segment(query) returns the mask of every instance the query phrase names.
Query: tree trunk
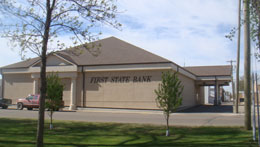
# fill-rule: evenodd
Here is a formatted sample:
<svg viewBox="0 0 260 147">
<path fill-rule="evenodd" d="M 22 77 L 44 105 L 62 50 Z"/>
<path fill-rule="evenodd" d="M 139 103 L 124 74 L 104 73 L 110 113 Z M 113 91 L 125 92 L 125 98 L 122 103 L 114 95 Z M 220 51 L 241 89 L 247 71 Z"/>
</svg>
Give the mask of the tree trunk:
<svg viewBox="0 0 260 147">
<path fill-rule="evenodd" d="M 238 16 L 238 34 L 237 49 L 237 61 L 236 76 L 236 91 L 235 106 L 235 113 L 238 113 L 238 109 L 239 97 L 239 72 L 240 72 L 239 70 L 240 66 L 239 68 L 240 64 L 240 38 L 241 26 L 240 28 L 241 24 L 240 25 L 241 21 L 241 0 L 237 0 L 239 1 Z"/>
<path fill-rule="evenodd" d="M 45 107 L 46 89 L 46 57 L 47 49 L 48 45 L 49 33 L 50 28 L 52 11 L 54 7 L 55 3 L 55 0 L 52 1 L 52 5 L 51 7 L 50 0 L 46 0 L 46 5 L 47 13 L 45 23 L 45 29 L 44 33 L 42 46 L 41 61 L 42 62 L 41 67 L 40 75 L 41 79 L 40 98 L 38 121 L 37 132 L 37 147 L 43 147 L 43 143 L 44 127 L 44 117 Z"/>
<path fill-rule="evenodd" d="M 245 100 L 244 104 L 245 114 L 245 128 L 246 130 L 250 130 L 252 129 L 251 122 L 251 110 L 250 91 L 251 93 L 250 88 L 250 30 L 249 13 L 249 0 L 244 0 L 244 18 L 245 22 L 244 27 L 244 54 L 245 58 L 244 65 L 244 86 Z"/>
<path fill-rule="evenodd" d="M 53 116 L 53 110 L 49 110 L 51 111 L 50 114 L 51 112 L 50 116 L 50 120 L 51 118 L 50 123 L 50 130 L 54 129 L 53 128 L 53 122 L 52 124 L 53 120 L 52 122 L 53 118 L 52 120 Z"/>
<path fill-rule="evenodd" d="M 166 114 L 166 122 L 167 126 L 166 131 L 166 136 L 170 136 L 169 127 L 169 114 Z"/>
<path fill-rule="evenodd" d="M 43 46 L 42 53 L 41 61 L 42 61 L 40 77 L 41 77 L 40 101 L 38 120 L 37 137 L 37 147 L 43 147 L 43 143 L 44 125 L 44 116 L 45 106 L 46 88 L 46 57 L 47 45 Z"/>
<path fill-rule="evenodd" d="M 260 126 L 259 111 L 259 92 L 257 87 L 256 89 L 256 98 L 257 102 L 256 100 L 257 106 L 257 121 L 258 119 L 257 123 L 258 121 L 258 126 Z M 259 134 L 260 130 L 260 127 L 258 127 L 258 145 L 260 145 L 260 132 Z M 255 78 L 255 82 L 256 88 L 258 84 L 257 73 L 255 73 L 255 77 L 254 80 Z"/>
</svg>

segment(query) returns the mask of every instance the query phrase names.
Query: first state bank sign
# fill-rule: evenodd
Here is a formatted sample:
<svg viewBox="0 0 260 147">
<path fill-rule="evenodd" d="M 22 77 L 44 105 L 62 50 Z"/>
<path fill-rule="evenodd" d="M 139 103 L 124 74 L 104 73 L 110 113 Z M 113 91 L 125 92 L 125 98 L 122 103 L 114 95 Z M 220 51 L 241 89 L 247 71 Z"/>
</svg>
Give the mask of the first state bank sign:
<svg viewBox="0 0 260 147">
<path fill-rule="evenodd" d="M 111 77 L 91 77 L 90 82 L 90 83 L 94 84 L 99 83 L 104 83 L 108 82 L 115 83 L 128 83 L 132 81 L 133 82 L 151 82 L 151 80 L 152 76 L 113 76 Z"/>
</svg>

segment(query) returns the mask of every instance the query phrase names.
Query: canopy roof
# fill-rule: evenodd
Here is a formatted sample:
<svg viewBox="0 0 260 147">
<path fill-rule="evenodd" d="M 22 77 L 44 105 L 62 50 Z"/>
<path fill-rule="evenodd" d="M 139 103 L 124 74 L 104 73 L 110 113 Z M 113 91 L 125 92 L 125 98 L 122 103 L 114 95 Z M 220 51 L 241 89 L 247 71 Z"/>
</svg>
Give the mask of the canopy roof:
<svg viewBox="0 0 260 147">
<path fill-rule="evenodd" d="M 221 65 L 217 66 L 198 66 L 184 67 L 184 68 L 198 76 L 231 76 L 231 66 L 229 65 Z"/>
</svg>

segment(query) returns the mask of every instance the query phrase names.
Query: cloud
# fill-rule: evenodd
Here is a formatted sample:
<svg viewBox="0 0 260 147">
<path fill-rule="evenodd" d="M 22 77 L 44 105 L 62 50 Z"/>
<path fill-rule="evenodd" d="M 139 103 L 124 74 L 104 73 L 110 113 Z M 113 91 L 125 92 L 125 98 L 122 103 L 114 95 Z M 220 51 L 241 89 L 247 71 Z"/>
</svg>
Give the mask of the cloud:
<svg viewBox="0 0 260 147">
<path fill-rule="evenodd" d="M 104 32 L 104 37 L 113 35 L 124 40 L 170 60 L 182 66 L 185 64 L 187 66 L 214 65 L 230 64 L 226 61 L 236 59 L 236 41 L 232 42 L 225 38 L 225 36 L 232 28 L 237 26 L 237 2 L 226 0 L 159 0 L 161 1 L 155 0 L 120 0 L 119 8 L 126 11 L 119 16 L 119 20 L 123 25 L 123 31 L 110 30 Z M 240 61 L 240 69 L 243 70 L 243 60 Z M 243 53 L 241 51 L 241 57 L 243 57 Z"/>
<path fill-rule="evenodd" d="M 225 34 L 229 34 L 230 29 L 237 26 L 237 1 L 225 0 L 120 0 L 118 3 L 118 9 L 122 12 L 118 16 L 118 20 L 123 24 L 122 31 L 117 30 L 105 25 L 100 28 L 103 32 L 102 38 L 110 36 L 114 36 L 168 59 L 182 66 L 185 64 L 187 66 L 212 65 L 229 64 L 225 61 L 232 59 L 236 59 L 236 41 L 232 42 L 225 38 Z M 5 41 L 1 40 L 1 51 L 5 53 L 0 55 L 0 66 L 11 64 L 20 60 L 17 52 L 11 52 Z M 71 44 L 68 36 L 62 36 L 61 41 Z M 242 69 L 243 62 L 241 62 L 240 70 Z M 241 51 L 241 57 L 243 57 L 243 53 Z"/>
<path fill-rule="evenodd" d="M 184 59 L 187 65 L 225 64 L 228 59 L 234 59 L 235 43 L 229 41 L 224 37 L 232 27 L 236 26 L 237 11 L 236 2 L 228 0 L 181 0 L 183 1 L 175 0 L 130 0 L 122 0 L 118 1 L 118 9 L 123 12 L 118 15 L 119 22 L 123 24 L 122 32 L 107 26 L 102 27 L 104 35 L 100 38 L 108 36 L 115 36 L 157 54 L 181 65 L 183 65 Z M 62 40 L 68 44 L 71 44 L 67 36 L 61 36 Z M 13 63 L 14 59 L 9 61 L 2 61 L 2 64 L 8 64 Z M 7 45 L 5 48 L 9 48 Z"/>
<path fill-rule="evenodd" d="M 184 0 L 180 1 L 166 0 L 162 0 L 159 2 L 155 0 L 130 1 L 126 0 L 121 0 L 119 6 L 120 10 L 121 9 L 126 11 L 119 16 L 119 21 L 121 21 L 123 25 L 123 31 L 112 31 L 104 32 L 104 37 L 113 35 L 145 49 L 175 62 L 178 64 L 183 65 L 185 59 L 186 65 L 192 66 L 195 65 L 227 64 L 226 60 L 235 59 L 235 42 L 231 42 L 225 38 L 225 34 L 228 34 L 230 29 L 236 26 L 237 18 L 237 5 L 233 1 L 227 0 L 221 0 L 217 1 L 211 0 Z"/>
<path fill-rule="evenodd" d="M 1 45 L 0 49 L 1 53 L 0 62 L 0 67 L 4 66 L 8 64 L 10 64 L 21 61 L 21 57 L 19 55 L 19 51 L 16 49 L 12 49 L 10 46 L 10 42 L 6 39 L 0 38 L 0 45 Z"/>
</svg>

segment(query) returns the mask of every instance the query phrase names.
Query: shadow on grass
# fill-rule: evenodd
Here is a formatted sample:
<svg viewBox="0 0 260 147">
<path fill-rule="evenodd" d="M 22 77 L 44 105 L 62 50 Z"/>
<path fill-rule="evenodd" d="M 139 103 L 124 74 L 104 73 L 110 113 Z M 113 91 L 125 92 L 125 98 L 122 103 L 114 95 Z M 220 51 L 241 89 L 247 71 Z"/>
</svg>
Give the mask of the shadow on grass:
<svg viewBox="0 0 260 147">
<path fill-rule="evenodd" d="M 64 147 L 68 146 L 72 147 L 101 146 L 151 146 L 155 147 L 166 146 L 181 146 L 190 147 L 195 146 L 206 147 L 211 146 L 215 147 L 246 146 L 258 146 L 253 142 L 251 140 L 251 132 L 237 127 L 196 127 L 171 127 L 170 131 L 172 135 L 168 137 L 165 137 L 165 126 L 155 126 L 131 124 L 103 123 L 68 122 L 63 122 L 59 121 L 54 123 L 55 130 L 49 130 L 47 122 L 45 126 L 45 133 L 44 137 L 45 146 L 58 147 Z M 33 120 L 24 120 L 6 119 L 0 118 L 0 146 L 27 146 L 25 147 L 35 146 L 37 121 Z"/>
<path fill-rule="evenodd" d="M 148 147 L 146 146 L 153 147 L 167 147 L 172 146 L 177 147 L 175 146 L 182 147 L 223 147 L 245 147 L 257 147 L 257 145 L 253 143 L 247 144 L 240 144 L 226 143 L 222 144 L 214 143 L 201 143 L 197 142 L 175 143 L 170 143 L 156 144 L 152 144 L 152 142 L 148 143 L 126 144 L 114 144 L 116 145 L 103 143 L 97 144 L 86 144 L 68 143 L 44 143 L 45 146 L 58 147 L 60 146 L 64 147 L 68 146 L 81 147 L 86 147 L 105 146 L 118 147 L 122 146 L 141 147 Z M 27 142 L 9 141 L 2 141 L 2 139 L 0 145 L 6 146 L 10 146 L 14 147 L 19 146 L 25 146 L 29 147 L 30 146 L 35 146 L 35 142 Z"/>
<path fill-rule="evenodd" d="M 212 105 L 199 105 L 197 106 L 196 106 L 186 109 L 176 112 L 179 113 L 233 113 L 233 106 L 231 105 L 220 105 L 216 106 Z"/>
</svg>

